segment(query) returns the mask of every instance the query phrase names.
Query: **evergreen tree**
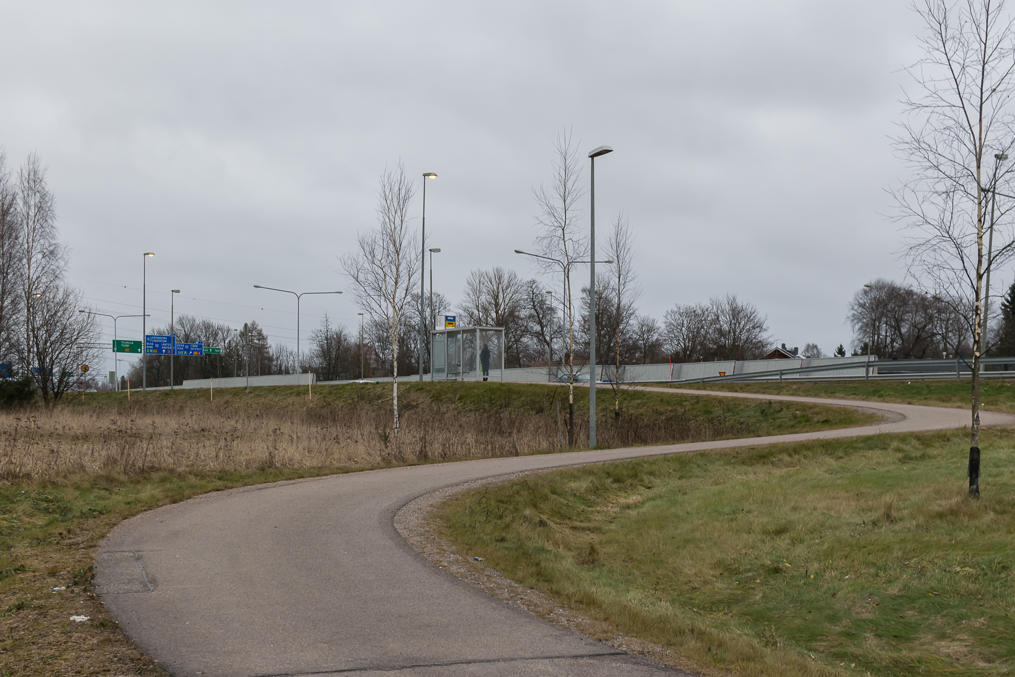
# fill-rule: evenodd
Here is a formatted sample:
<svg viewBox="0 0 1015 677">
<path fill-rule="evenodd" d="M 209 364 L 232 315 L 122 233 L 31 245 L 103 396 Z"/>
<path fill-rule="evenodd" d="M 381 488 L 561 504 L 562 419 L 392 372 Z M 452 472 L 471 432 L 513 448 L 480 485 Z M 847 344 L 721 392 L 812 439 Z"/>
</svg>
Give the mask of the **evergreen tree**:
<svg viewBox="0 0 1015 677">
<path fill-rule="evenodd" d="M 997 335 L 997 343 L 990 352 L 999 356 L 1015 356 L 1015 283 L 1013 283 L 1006 294 L 1001 304 L 1000 330 Z"/>
</svg>

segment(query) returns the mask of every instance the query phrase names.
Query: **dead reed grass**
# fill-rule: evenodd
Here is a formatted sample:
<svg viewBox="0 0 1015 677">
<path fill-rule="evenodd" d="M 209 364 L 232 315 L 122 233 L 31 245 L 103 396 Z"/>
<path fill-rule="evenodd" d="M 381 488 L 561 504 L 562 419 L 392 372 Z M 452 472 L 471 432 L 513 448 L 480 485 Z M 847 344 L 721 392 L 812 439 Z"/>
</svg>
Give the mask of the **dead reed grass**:
<svg viewBox="0 0 1015 677">
<path fill-rule="evenodd" d="M 559 389 L 524 390 L 518 387 L 464 393 L 474 397 L 442 397 L 440 389 L 409 391 L 401 416 L 402 428 L 397 438 L 392 434 L 390 404 L 382 389 L 342 392 L 310 401 L 286 390 L 243 397 L 241 390 L 208 401 L 194 393 L 127 400 L 95 397 L 94 403 L 0 413 L 0 480 L 51 480 L 68 477 L 108 475 L 129 476 L 152 471 L 203 472 L 276 469 L 361 468 L 411 463 L 530 454 L 566 448 Z M 655 394 L 653 398 L 675 408 L 606 422 L 598 431 L 601 447 L 713 439 L 756 433 L 778 416 L 753 404 L 742 411 L 721 410 L 706 416 L 691 416 L 677 406 L 680 396 Z M 820 414 L 816 416 L 793 411 L 787 424 L 805 422 L 812 427 L 829 427 Z M 577 420 L 576 440 L 586 437 L 587 420 Z M 477 404 L 476 393 L 497 398 Z"/>
</svg>

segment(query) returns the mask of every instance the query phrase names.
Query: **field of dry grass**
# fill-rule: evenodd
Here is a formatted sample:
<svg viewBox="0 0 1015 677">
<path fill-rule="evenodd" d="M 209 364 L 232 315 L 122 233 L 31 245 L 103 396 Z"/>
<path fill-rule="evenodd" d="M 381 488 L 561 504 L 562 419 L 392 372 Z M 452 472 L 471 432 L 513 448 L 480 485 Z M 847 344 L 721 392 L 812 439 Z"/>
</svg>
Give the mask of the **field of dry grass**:
<svg viewBox="0 0 1015 677">
<path fill-rule="evenodd" d="M 154 471 L 198 473 L 274 469 L 361 468 L 410 463 L 524 454 L 562 450 L 565 437 L 562 427 L 566 403 L 564 389 L 506 384 L 429 384 L 402 388 L 401 433 L 392 436 L 388 385 L 360 385 L 319 389 L 316 397 L 308 401 L 298 388 L 266 389 L 248 395 L 240 389 L 219 392 L 213 402 L 197 391 L 153 392 L 127 400 L 123 393 L 90 394 L 56 408 L 0 412 L 0 480 L 47 480 L 84 476 L 128 476 Z M 744 403 L 652 393 L 627 393 L 628 412 L 616 423 L 603 411 L 599 435 L 601 446 L 635 445 L 855 425 L 866 416 L 850 410 L 769 403 Z M 576 438 L 586 436 L 587 416 L 579 417 Z"/>
</svg>

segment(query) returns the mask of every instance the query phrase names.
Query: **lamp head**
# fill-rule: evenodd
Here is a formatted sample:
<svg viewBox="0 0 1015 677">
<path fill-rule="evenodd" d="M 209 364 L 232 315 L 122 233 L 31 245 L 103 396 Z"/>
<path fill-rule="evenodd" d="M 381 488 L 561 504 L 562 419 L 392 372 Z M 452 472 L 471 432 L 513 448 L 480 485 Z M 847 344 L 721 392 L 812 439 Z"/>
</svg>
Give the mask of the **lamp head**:
<svg viewBox="0 0 1015 677">
<path fill-rule="evenodd" d="M 1003 153 L 997 153 L 994 155 L 995 159 L 996 160 L 1000 162 L 1006 161 L 1008 158 L 1007 154 L 1002 152 Z"/>
<path fill-rule="evenodd" d="M 517 249 L 514 249 L 514 253 L 519 254 L 524 254 L 525 252 L 521 250 Z"/>
<path fill-rule="evenodd" d="M 180 290 L 178 289 L 171 289 L 171 293 L 176 294 L 180 293 Z"/>
<path fill-rule="evenodd" d="M 155 256 L 155 253 L 153 252 L 144 252 L 144 257 L 149 258 L 151 258 Z"/>
<path fill-rule="evenodd" d="M 588 157 L 593 159 L 600 156 L 607 154 L 613 151 L 612 147 L 606 146 L 601 146 L 596 148 L 589 152 Z"/>
<path fill-rule="evenodd" d="M 425 179 L 436 179 L 438 175 L 434 172 L 426 172 L 422 174 Z"/>
<path fill-rule="evenodd" d="M 434 253 L 439 253 L 441 252 L 441 248 L 431 248 L 430 247 L 429 252 Z"/>
</svg>

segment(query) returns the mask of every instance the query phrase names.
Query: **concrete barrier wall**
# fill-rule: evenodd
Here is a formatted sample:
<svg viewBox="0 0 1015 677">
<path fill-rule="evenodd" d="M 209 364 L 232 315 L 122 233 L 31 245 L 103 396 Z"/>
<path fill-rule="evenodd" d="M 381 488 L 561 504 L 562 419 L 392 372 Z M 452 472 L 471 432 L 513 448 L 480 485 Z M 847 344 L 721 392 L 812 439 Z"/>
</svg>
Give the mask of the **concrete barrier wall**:
<svg viewBox="0 0 1015 677">
<path fill-rule="evenodd" d="M 622 365 L 621 381 L 628 383 L 677 382 L 716 377 L 723 375 L 730 376 L 782 370 L 789 370 L 782 379 L 863 378 L 866 373 L 867 357 L 803 358 L 768 360 L 734 361 L 722 361 L 695 363 L 667 363 Z M 556 365 L 552 370 L 542 367 L 509 368 L 504 371 L 504 381 L 519 383 L 543 383 L 566 379 L 566 371 Z M 611 365 L 601 365 L 598 375 L 599 380 L 612 380 L 614 369 Z M 803 367 L 836 367 L 823 371 L 799 374 L 793 371 Z M 576 368 L 578 382 L 587 383 L 588 379 L 587 367 Z M 398 377 L 399 382 L 409 382 L 418 381 L 418 374 Z M 491 370 L 491 381 L 501 381 L 499 370 Z M 464 380 L 475 381 L 480 380 L 474 372 L 466 373 Z M 367 380 L 379 382 L 390 382 L 390 378 L 379 377 Z M 780 376 L 775 374 L 763 378 L 779 380 Z M 353 381 L 333 381 L 328 384 L 348 383 Z M 425 373 L 423 381 L 430 381 L 430 375 Z"/>
<path fill-rule="evenodd" d="M 293 374 L 289 375 L 274 375 L 252 376 L 248 378 L 250 387 L 261 386 L 306 386 L 308 382 L 308 374 Z M 214 379 L 214 388 L 224 388 L 245 387 L 247 383 L 247 377 L 227 377 Z M 183 381 L 181 388 L 202 388 L 207 389 L 211 387 L 212 383 L 210 379 L 192 379 Z M 315 374 L 309 374 L 311 384 L 317 383 Z"/>
</svg>

